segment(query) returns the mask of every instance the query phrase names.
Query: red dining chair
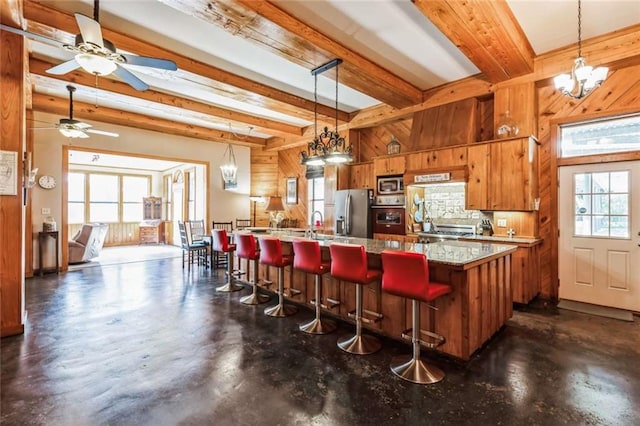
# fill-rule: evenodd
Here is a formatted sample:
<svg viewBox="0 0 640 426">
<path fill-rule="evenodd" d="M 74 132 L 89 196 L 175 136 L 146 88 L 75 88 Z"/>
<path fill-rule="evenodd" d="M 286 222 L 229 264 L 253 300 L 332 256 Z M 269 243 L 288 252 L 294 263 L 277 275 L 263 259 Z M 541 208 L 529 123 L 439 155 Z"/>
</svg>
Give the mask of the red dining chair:
<svg viewBox="0 0 640 426">
<path fill-rule="evenodd" d="M 363 315 L 362 300 L 362 287 L 380 279 L 382 271 L 374 269 L 368 269 L 367 256 L 364 246 L 338 243 L 332 243 L 329 247 L 331 258 L 331 274 L 333 278 L 344 281 L 356 284 L 356 306 L 355 315 L 350 311 L 349 316 L 355 318 L 356 324 L 356 334 L 351 337 L 346 337 L 339 340 L 337 344 L 339 348 L 349 353 L 361 355 L 370 354 L 378 351 L 381 347 L 380 341 L 376 338 L 372 336 L 362 334 L 362 325 L 365 319 Z"/>
<path fill-rule="evenodd" d="M 322 295 L 322 275 L 330 272 L 330 262 L 322 260 L 321 250 L 318 241 L 306 240 L 299 239 L 293 241 L 294 260 L 293 267 L 307 273 L 313 274 L 315 279 L 315 299 L 310 302 L 315 305 L 315 317 L 312 321 L 300 325 L 300 330 L 306 333 L 313 334 L 327 334 L 335 331 L 336 325 L 333 321 L 325 320 L 321 320 Z"/>
<path fill-rule="evenodd" d="M 402 337 L 406 339 L 411 339 L 413 347 L 413 354 L 392 358 L 391 368 L 392 372 L 404 380 L 420 384 L 430 384 L 438 382 L 444 378 L 444 372 L 434 365 L 424 362 L 420 357 L 420 344 L 432 349 L 442 345 L 445 341 L 445 337 L 435 333 L 435 307 L 429 305 L 429 331 L 423 331 L 432 341 L 428 342 L 421 340 L 420 319 L 420 302 L 430 303 L 452 291 L 451 286 L 429 280 L 428 262 L 425 255 L 421 253 L 385 250 L 381 254 L 382 265 L 383 269 L 382 288 L 384 292 L 412 300 L 412 329 L 403 332 Z"/>
</svg>

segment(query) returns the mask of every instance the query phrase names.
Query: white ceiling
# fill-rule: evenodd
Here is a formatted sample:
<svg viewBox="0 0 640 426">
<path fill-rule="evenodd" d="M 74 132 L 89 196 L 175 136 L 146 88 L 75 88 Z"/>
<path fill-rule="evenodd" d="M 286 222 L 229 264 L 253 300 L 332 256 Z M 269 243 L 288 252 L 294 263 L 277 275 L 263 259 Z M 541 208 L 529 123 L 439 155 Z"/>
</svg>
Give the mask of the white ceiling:
<svg viewBox="0 0 640 426">
<path fill-rule="evenodd" d="M 287 12 L 423 90 L 476 74 L 478 70 L 409 0 L 325 0 L 303 1 L 275 0 L 276 4 Z M 183 14 L 158 0 L 103 0 L 100 4 L 100 22 L 103 26 L 199 60 L 233 73 L 313 101 L 313 78 L 308 69 L 288 61 L 240 36 L 236 36 L 214 25 Z M 540 54 L 575 43 L 577 39 L 577 1 L 507 0 L 509 5 L 536 53 Z M 298 126 L 311 125 L 309 121 L 223 96 L 203 84 L 176 77 L 174 72 L 127 66 L 156 90 L 180 95 L 212 104 Z M 583 23 L 583 40 L 640 23 L 640 1 L 584 0 L 582 5 Z M 124 98 L 114 101 L 95 88 L 79 88 L 74 99 L 119 109 L 176 119 L 207 127 L 229 130 L 229 121 L 201 114 L 197 119 L 181 118 L 182 112 Z M 340 84 L 339 91 L 340 109 L 350 112 L 376 105 L 379 101 Z M 72 13 L 80 12 L 93 17 L 92 0 L 74 1 L 50 0 L 44 5 Z M 335 100 L 335 84 L 332 71 L 319 76 L 318 94 L 320 102 L 333 107 Z M 34 54 L 61 61 L 72 58 L 73 54 L 33 41 Z M 45 77 L 35 79 L 35 91 L 67 97 L 64 86 L 55 88 L 45 82 Z M 248 133 L 249 127 L 234 125 L 232 130 L 240 135 Z M 251 133 L 255 136 L 268 137 L 267 133 Z"/>
</svg>

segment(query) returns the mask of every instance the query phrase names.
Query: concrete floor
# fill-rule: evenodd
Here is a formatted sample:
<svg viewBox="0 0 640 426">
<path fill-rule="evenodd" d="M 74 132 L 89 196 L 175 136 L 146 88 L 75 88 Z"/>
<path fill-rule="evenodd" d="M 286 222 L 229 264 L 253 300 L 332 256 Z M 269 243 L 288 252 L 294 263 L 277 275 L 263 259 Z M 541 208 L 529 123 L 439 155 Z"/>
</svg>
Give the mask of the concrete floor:
<svg viewBox="0 0 640 426">
<path fill-rule="evenodd" d="M 222 271 L 182 270 L 179 258 L 92 268 L 27 280 L 28 322 L 24 335 L 1 339 L 1 424 L 6 425 L 383 425 L 467 424 L 472 425 L 640 425 L 640 321 L 629 323 L 542 306 L 521 308 L 499 333 L 466 364 L 447 357 L 430 356 L 447 374 L 443 382 L 428 386 L 410 384 L 393 376 L 388 367 L 391 356 L 410 352 L 409 345 L 383 338 L 383 351 L 369 356 L 353 356 L 336 349 L 336 337 L 354 330 L 351 324 L 341 323 L 337 333 L 323 336 L 303 335 L 297 325 L 312 317 L 312 310 L 302 309 L 296 316 L 280 319 L 263 316 L 264 305 L 250 308 L 237 302 L 248 290 L 232 294 L 215 293 L 224 276 Z"/>
</svg>

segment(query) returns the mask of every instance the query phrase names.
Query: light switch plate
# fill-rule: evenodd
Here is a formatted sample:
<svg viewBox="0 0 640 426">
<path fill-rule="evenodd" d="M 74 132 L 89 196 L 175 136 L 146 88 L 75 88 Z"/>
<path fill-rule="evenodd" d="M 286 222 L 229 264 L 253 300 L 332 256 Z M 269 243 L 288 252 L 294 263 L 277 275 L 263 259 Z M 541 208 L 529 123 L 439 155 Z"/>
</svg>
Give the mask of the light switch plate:
<svg viewBox="0 0 640 426">
<path fill-rule="evenodd" d="M 498 219 L 497 222 L 497 226 L 500 227 L 506 227 L 506 221 L 507 223 L 506 219 Z"/>
<path fill-rule="evenodd" d="M 50 208 L 42 208 L 41 210 L 41 214 L 43 215 L 47 215 L 51 214 L 51 212 Z"/>
</svg>

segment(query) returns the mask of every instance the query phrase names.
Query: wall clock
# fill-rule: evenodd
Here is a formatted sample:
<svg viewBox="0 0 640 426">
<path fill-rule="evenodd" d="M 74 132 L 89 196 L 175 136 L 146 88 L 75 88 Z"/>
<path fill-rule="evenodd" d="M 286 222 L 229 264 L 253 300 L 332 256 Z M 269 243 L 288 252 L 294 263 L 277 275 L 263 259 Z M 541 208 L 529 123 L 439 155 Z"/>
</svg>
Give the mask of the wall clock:
<svg viewBox="0 0 640 426">
<path fill-rule="evenodd" d="M 49 175 L 43 175 L 38 179 L 38 183 L 42 189 L 52 189 L 56 187 L 56 181 L 54 177 Z"/>
</svg>

